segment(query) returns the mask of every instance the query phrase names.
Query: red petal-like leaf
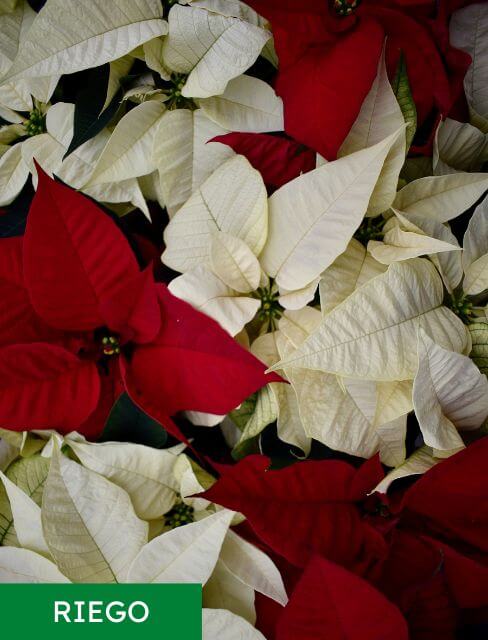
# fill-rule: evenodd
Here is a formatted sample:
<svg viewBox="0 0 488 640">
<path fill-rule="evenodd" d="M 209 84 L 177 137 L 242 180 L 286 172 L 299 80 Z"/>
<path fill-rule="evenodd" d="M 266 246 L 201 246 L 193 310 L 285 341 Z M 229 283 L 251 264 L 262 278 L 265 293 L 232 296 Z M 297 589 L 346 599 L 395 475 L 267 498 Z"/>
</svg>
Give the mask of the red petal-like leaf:
<svg viewBox="0 0 488 640">
<path fill-rule="evenodd" d="M 134 276 L 128 279 L 109 296 L 104 299 L 100 306 L 100 311 L 106 325 L 119 334 L 122 342 L 132 341 L 141 344 L 150 342 L 155 339 L 159 332 L 161 325 L 161 313 L 156 286 L 153 275 L 152 268 L 148 267 L 144 272 L 139 272 Z"/>
<path fill-rule="evenodd" d="M 54 429 L 64 433 L 79 427 L 88 417 L 96 407 L 100 391 L 100 382 L 96 367 L 93 363 L 80 360 L 76 356 L 60 347 L 43 343 L 34 343 L 27 345 L 14 345 L 0 349 L 0 385 L 1 391 L 0 414 L 0 424 L 2 428 L 17 430 Z"/>
<path fill-rule="evenodd" d="M 245 156 L 256 170 L 260 172 L 269 191 L 273 191 L 302 174 L 314 169 L 316 165 L 316 153 L 293 140 L 262 133 L 230 133 L 213 138 L 212 142 L 218 142 L 228 145 L 237 153 Z"/>
<path fill-rule="evenodd" d="M 52 339 L 57 336 L 57 332 L 45 324 L 34 311 L 24 284 L 22 256 L 22 237 L 17 237 L 0 239 L 0 298 L 1 302 L 0 319 L 0 346 L 18 343 L 25 343 Z"/>
<path fill-rule="evenodd" d="M 162 324 L 161 331 L 153 343 L 139 346 L 135 349 L 127 370 L 128 389 L 132 399 L 151 415 L 151 411 L 145 405 L 159 408 L 167 417 L 184 410 L 192 410 L 224 415 L 237 406 L 248 396 L 269 382 L 282 380 L 276 374 L 266 375 L 264 365 L 234 341 L 214 320 L 192 308 L 189 304 L 173 296 L 164 285 L 158 285 Z M 133 398 L 134 389 L 141 391 L 139 397 Z"/>
<path fill-rule="evenodd" d="M 126 239 L 115 223 L 88 198 L 68 187 L 52 179 L 38 166 L 39 183 L 28 216 L 24 242 L 24 274 L 31 301 L 36 312 L 52 327 L 67 330 L 89 330 L 105 325 L 100 309 L 100 304 L 128 279 L 136 276 L 139 270 L 136 260 Z"/>
<path fill-rule="evenodd" d="M 270 460 L 263 456 L 250 456 L 224 471 L 222 476 L 203 496 L 218 504 L 243 513 L 258 536 L 276 552 L 297 566 L 305 566 L 312 555 L 319 553 L 347 567 L 354 568 L 357 572 L 366 573 L 376 561 L 384 555 L 386 549 L 382 536 L 363 520 L 359 509 L 355 502 L 366 495 L 359 496 L 359 490 L 371 490 L 378 479 L 382 477 L 382 472 L 372 473 L 375 463 L 357 472 L 353 467 L 342 461 L 315 461 L 299 462 L 282 470 L 268 471 Z M 366 476 L 370 478 L 369 485 L 365 480 Z"/>
<path fill-rule="evenodd" d="M 378 62 L 383 46 L 384 32 L 380 25 L 372 20 L 361 21 L 357 28 L 349 34 L 344 36 L 334 45 L 311 48 L 293 64 L 279 72 L 276 84 L 276 91 L 284 100 L 285 129 L 292 137 L 317 151 L 329 160 L 333 160 L 356 118 L 376 75 Z"/>
<path fill-rule="evenodd" d="M 282 640 L 408 640 L 408 631 L 406 622 L 399 610 L 380 593 L 365 581 L 337 565 L 321 557 L 314 556 L 307 567 L 279 621 L 276 638 Z"/>
<path fill-rule="evenodd" d="M 457 454 L 438 464 L 421 477 L 406 493 L 403 504 L 402 521 L 407 526 L 414 526 L 427 533 L 453 543 L 468 543 L 486 553 L 488 553 L 488 438 L 484 437 Z"/>
</svg>

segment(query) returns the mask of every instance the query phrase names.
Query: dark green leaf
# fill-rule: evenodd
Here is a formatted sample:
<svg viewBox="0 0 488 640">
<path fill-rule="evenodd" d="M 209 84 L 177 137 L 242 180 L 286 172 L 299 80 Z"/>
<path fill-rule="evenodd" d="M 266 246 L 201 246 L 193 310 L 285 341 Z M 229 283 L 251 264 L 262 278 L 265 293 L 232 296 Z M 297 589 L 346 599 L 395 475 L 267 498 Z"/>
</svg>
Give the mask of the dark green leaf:
<svg viewBox="0 0 488 640">
<path fill-rule="evenodd" d="M 409 125 L 406 131 L 406 149 L 409 149 L 417 128 L 417 115 L 415 103 L 412 96 L 404 55 L 402 52 L 393 82 L 393 89 L 406 123 Z"/>
<path fill-rule="evenodd" d="M 75 98 L 74 131 L 72 140 L 66 153 L 65 157 L 84 143 L 97 135 L 101 130 L 105 128 L 115 115 L 120 105 L 121 97 L 121 90 L 116 94 L 106 109 L 102 112 L 106 98 L 111 65 L 107 64 L 82 72 L 83 76 L 80 80 L 80 87 Z"/>
<path fill-rule="evenodd" d="M 124 442 L 130 442 L 144 445 L 159 449 L 165 447 L 168 438 L 167 433 L 161 424 L 149 416 L 136 405 L 132 401 L 128 395 L 124 392 L 119 398 L 112 409 L 105 425 L 104 430 L 100 438 L 101 442 L 113 441 Z"/>
</svg>

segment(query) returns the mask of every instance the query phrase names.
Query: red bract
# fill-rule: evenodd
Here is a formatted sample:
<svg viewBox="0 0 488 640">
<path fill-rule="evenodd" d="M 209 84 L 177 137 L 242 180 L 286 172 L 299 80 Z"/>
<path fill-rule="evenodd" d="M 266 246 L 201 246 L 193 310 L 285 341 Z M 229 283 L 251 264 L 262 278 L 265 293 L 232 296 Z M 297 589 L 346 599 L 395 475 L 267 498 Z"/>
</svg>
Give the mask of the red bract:
<svg viewBox="0 0 488 640">
<path fill-rule="evenodd" d="M 163 284 L 155 284 L 151 269 L 141 272 L 126 239 L 115 223 L 89 199 L 50 178 L 38 167 L 39 183 L 29 214 L 24 238 L 0 239 L 0 289 L 3 305 L 0 323 L 0 383 L 2 390 L 0 409 L 0 427 L 17 430 L 53 428 L 63 432 L 75 429 L 91 437 L 98 435 L 113 403 L 124 387 L 135 402 L 179 438 L 184 438 L 170 417 L 182 409 L 225 414 L 270 380 L 281 380 L 275 375 L 267 376 L 261 363 L 241 347 L 211 319 L 171 295 Z"/>
<path fill-rule="evenodd" d="M 290 600 L 280 617 L 277 627 L 276 640 L 355 640 L 408 640 L 407 625 L 399 610 L 379 592 L 365 581 L 337 565 L 317 555 L 311 559 L 294 591 Z"/>
<path fill-rule="evenodd" d="M 292 140 L 263 133 L 231 133 L 215 137 L 212 141 L 218 142 L 228 145 L 237 153 L 245 156 L 256 170 L 261 173 L 264 182 L 270 193 L 302 174 L 314 169 L 316 165 L 316 155 L 313 150 L 307 148 Z"/>
<path fill-rule="evenodd" d="M 271 21 L 280 65 L 275 88 L 284 101 L 286 131 L 297 140 L 317 150 L 329 160 L 333 159 L 355 120 L 375 76 L 385 35 L 387 64 L 391 76 L 395 72 L 401 52 L 405 54 L 407 69 L 420 124 L 438 114 L 448 115 L 462 88 L 462 80 L 470 62 L 469 56 L 451 47 L 448 38 L 448 20 L 453 10 L 465 2 L 440 3 L 439 10 L 434 0 L 365 0 L 358 2 L 315 0 L 289 0 L 285 3 L 272 0 L 249 0 L 249 4 Z"/>
<path fill-rule="evenodd" d="M 340 461 L 317 461 L 299 462 L 287 468 L 275 471 L 268 471 L 270 460 L 263 456 L 249 456 L 234 466 L 226 469 L 219 480 L 204 494 L 207 499 L 244 514 L 258 537 L 276 552 L 296 566 L 305 566 L 313 555 L 320 554 L 348 567 L 352 567 L 359 573 L 364 573 L 383 556 L 386 549 L 381 535 L 362 519 L 357 503 L 372 490 L 383 474 L 377 457 L 366 463 L 358 471 L 348 464 Z"/>
<path fill-rule="evenodd" d="M 408 623 L 410 640 L 454 640 L 462 613 L 488 607 L 488 567 L 486 561 L 488 514 L 488 438 L 484 438 L 430 470 L 405 492 L 398 512 L 392 514 L 374 495 L 367 497 L 383 473 L 377 457 L 363 464 L 359 470 L 340 461 L 298 462 L 284 469 L 269 472 L 269 460 L 262 456 L 250 456 L 233 467 L 219 467 L 221 478 L 203 495 L 210 500 L 243 513 L 256 536 L 276 554 L 287 588 L 293 595 L 286 611 L 258 597 L 258 625 L 271 640 L 337 638 L 358 639 L 389 638 L 396 628 L 400 638 L 407 635 L 394 606 L 384 608 L 384 599 L 374 591 L 373 586 L 399 608 Z M 331 564 L 317 563 L 317 554 L 369 580 L 372 587 Z M 383 612 L 377 621 L 391 622 L 391 627 L 376 628 L 374 614 Z M 296 583 L 296 568 L 309 564 L 300 582 Z M 360 625 L 362 617 L 371 626 L 372 636 Z M 370 603 L 369 614 L 362 609 L 363 602 Z M 332 602 L 340 608 L 334 614 Z M 338 614 L 345 610 L 344 619 Z"/>
</svg>

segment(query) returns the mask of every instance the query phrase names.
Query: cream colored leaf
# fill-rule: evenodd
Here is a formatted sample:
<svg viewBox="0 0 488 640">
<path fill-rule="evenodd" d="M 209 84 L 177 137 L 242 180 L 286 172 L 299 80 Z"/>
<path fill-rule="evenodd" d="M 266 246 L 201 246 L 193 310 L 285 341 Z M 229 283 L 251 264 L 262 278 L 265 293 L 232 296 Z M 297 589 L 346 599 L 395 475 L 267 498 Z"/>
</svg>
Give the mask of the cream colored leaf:
<svg viewBox="0 0 488 640">
<path fill-rule="evenodd" d="M 130 564 L 147 540 L 148 525 L 135 515 L 129 495 L 122 489 L 108 480 L 63 456 L 55 448 L 51 462 L 51 467 L 44 491 L 42 507 L 43 532 L 50 551 L 60 570 L 75 582 L 91 583 L 124 581 Z"/>
<path fill-rule="evenodd" d="M 177 457 L 169 450 L 160 450 L 136 444 L 110 442 L 98 444 L 68 441 L 68 444 L 85 467 L 100 474 L 126 491 L 130 496 L 136 515 L 145 520 L 152 520 L 160 517 L 172 509 L 176 499 L 177 484 L 173 471 Z"/>
<path fill-rule="evenodd" d="M 11 65 L 17 53 L 22 31 L 27 29 L 30 25 L 35 15 L 35 13 L 27 1 L 21 0 L 17 4 L 13 10 L 0 14 L 0 32 L 2 35 L 0 42 L 0 77 L 4 75 Z"/>
<path fill-rule="evenodd" d="M 479 293 L 488 287 L 488 244 L 488 198 L 485 198 L 482 202 L 475 210 L 469 222 L 463 241 L 463 264 L 466 274 L 463 286 L 465 292 L 471 295 Z"/>
<path fill-rule="evenodd" d="M 56 565 L 42 556 L 30 550 L 11 547 L 0 547 L 0 583 L 68 583 L 70 582 L 59 570 Z"/>
<path fill-rule="evenodd" d="M 237 155 L 228 160 L 212 173 L 169 222 L 164 234 L 166 249 L 162 256 L 163 263 L 175 270 L 184 272 L 200 264 L 209 263 L 212 236 L 215 231 L 222 231 L 243 240 L 255 255 L 259 254 L 266 240 L 268 223 L 266 190 L 261 175 L 255 170 L 244 156 Z"/>
<path fill-rule="evenodd" d="M 223 510 L 196 522 L 176 528 L 161 535 L 145 545 L 130 567 L 127 582 L 146 583 L 196 583 L 205 584 L 209 578 L 217 562 L 223 542 L 235 512 Z"/>
<path fill-rule="evenodd" d="M 420 329 L 418 338 L 419 366 L 413 388 L 413 401 L 416 415 L 426 444 L 438 450 L 450 450 L 463 448 L 464 444 L 456 429 L 476 429 L 482 424 L 488 415 L 488 380 L 468 357 L 442 348 L 431 339 L 426 332 Z"/>
<path fill-rule="evenodd" d="M 395 226 L 386 232 L 382 242 L 371 240 L 368 244 L 368 250 L 377 261 L 385 264 L 389 264 L 403 260 L 443 252 L 460 251 L 461 249 L 456 242 L 455 244 L 425 235 L 425 234 L 412 231 L 406 231 L 399 226 Z"/>
<path fill-rule="evenodd" d="M 49 554 L 49 550 L 47 546 L 42 532 L 41 515 L 41 509 L 28 495 L 5 475 L 0 472 L 0 480 L 3 482 L 10 504 L 14 521 L 15 530 L 19 543 L 23 547 L 42 554 Z"/>
<path fill-rule="evenodd" d="M 224 608 L 234 614 L 239 616 L 254 626 L 256 622 L 255 595 L 255 591 L 237 578 L 227 568 L 219 558 L 210 579 L 205 584 L 202 595 L 202 607 L 211 609 L 218 608 Z"/>
<path fill-rule="evenodd" d="M 156 101 L 148 101 L 142 103 L 131 110 L 119 121 L 113 132 L 96 165 L 89 182 L 89 186 L 109 182 L 114 182 L 149 174 L 156 169 L 152 152 L 155 133 L 165 109 L 164 104 Z"/>
<path fill-rule="evenodd" d="M 219 125 L 232 131 L 247 132 L 267 132 L 282 131 L 284 128 L 282 99 L 278 97 L 271 86 L 265 82 L 251 76 L 243 75 L 230 81 L 222 95 L 200 100 L 199 105 L 207 116 Z"/>
<path fill-rule="evenodd" d="M 163 48 L 164 62 L 171 70 L 189 75 L 181 94 L 186 97 L 204 98 L 224 93 L 228 82 L 245 72 L 256 60 L 264 46 L 271 36 L 270 32 L 242 20 L 213 13 L 203 9 L 174 5 L 169 14 L 169 34 L 165 40 Z"/>
<path fill-rule="evenodd" d="M 240 295 L 229 287 L 205 265 L 200 265 L 175 279 L 168 285 L 171 293 L 191 304 L 197 309 L 216 320 L 222 327 L 232 335 L 238 334 L 248 322 L 252 321 L 260 306 L 260 300 Z"/>
<path fill-rule="evenodd" d="M 472 62 L 465 76 L 464 85 L 467 97 L 471 107 L 483 118 L 488 118 L 488 6 L 483 1 L 466 7 L 454 12 L 450 22 L 450 40 L 453 46 L 470 54 Z"/>
<path fill-rule="evenodd" d="M 115 60 L 110 63 L 110 68 L 106 99 L 101 111 L 103 112 L 115 96 L 121 85 L 120 81 L 123 77 L 128 75 L 134 61 L 133 57 L 129 55 L 125 55 Z"/>
<path fill-rule="evenodd" d="M 373 146 L 404 127 L 404 118 L 398 102 L 389 82 L 385 62 L 385 55 L 384 51 L 379 61 L 377 74 L 372 86 L 350 131 L 339 151 L 339 157 Z M 377 215 L 387 210 L 395 198 L 400 170 L 404 164 L 406 140 L 404 132 L 397 139 L 387 156 L 378 181 L 371 196 L 368 208 L 368 215 Z"/>
<path fill-rule="evenodd" d="M 319 276 L 306 286 L 298 290 L 290 291 L 281 288 L 279 292 L 280 294 L 278 301 L 282 307 L 288 310 L 299 310 L 303 308 L 314 299 L 320 280 L 320 276 Z"/>
<path fill-rule="evenodd" d="M 199 109 L 192 111 L 185 108 L 166 112 L 156 133 L 153 150 L 155 162 L 159 171 L 162 194 L 170 217 L 184 204 L 195 190 L 226 160 L 235 155 L 232 149 L 226 145 L 217 142 L 207 143 L 215 137 L 229 132 L 213 122 Z"/>
<path fill-rule="evenodd" d="M 412 391 L 412 381 L 408 380 L 403 381 L 385 382 L 380 382 L 376 384 L 377 396 L 377 402 L 375 415 L 373 423 L 377 427 L 389 423 L 403 416 L 413 410 Z"/>
<path fill-rule="evenodd" d="M 18 143 L 0 157 L 0 206 L 4 206 L 11 203 L 21 191 L 29 175 L 29 168 L 22 158 L 22 145 Z"/>
<path fill-rule="evenodd" d="M 488 175 L 481 173 L 457 173 L 448 175 L 421 178 L 408 184 L 399 191 L 393 205 L 397 209 L 406 213 L 416 213 L 428 218 L 434 218 L 440 222 L 446 222 L 456 217 L 473 205 L 488 188 Z"/>
<path fill-rule="evenodd" d="M 161 19 L 162 9 L 159 0 L 85 0 L 81 3 L 77 0 L 48 0 L 36 17 L 20 47 L 17 55 L 5 79 L 22 76 L 37 77 L 71 73 L 103 64 L 122 57 L 140 44 L 165 33 L 166 23 Z"/>
<path fill-rule="evenodd" d="M 407 431 L 407 415 L 403 415 L 389 422 L 375 428 L 379 441 L 380 460 L 384 464 L 391 467 L 396 467 L 404 462 L 406 454 L 406 446 L 405 442 Z"/>
<path fill-rule="evenodd" d="M 203 640 L 239 640 L 266 640 L 262 634 L 245 620 L 229 611 L 222 609 L 203 609 Z"/>
<path fill-rule="evenodd" d="M 32 175 L 32 182 L 35 189 L 37 189 L 37 171 L 35 170 L 34 159 L 39 163 L 46 173 L 50 175 L 56 174 L 61 166 L 64 152 L 64 148 L 51 136 L 47 133 L 43 133 L 29 138 L 22 143 L 21 148 L 23 161 L 29 169 Z"/>
<path fill-rule="evenodd" d="M 419 475 L 424 473 L 436 465 L 440 461 L 433 457 L 431 448 L 424 446 L 417 450 L 398 467 L 388 473 L 385 477 L 375 488 L 373 492 L 383 493 L 387 493 L 389 487 L 395 480 L 408 477 L 412 475 Z"/>
<path fill-rule="evenodd" d="M 229 530 L 222 546 L 220 557 L 221 562 L 226 566 L 228 570 L 246 585 L 251 587 L 256 591 L 270 598 L 283 606 L 287 605 L 288 599 L 280 572 L 272 561 L 267 555 L 235 533 Z"/>
<path fill-rule="evenodd" d="M 15 459 L 19 454 L 19 448 L 8 442 L 2 438 L 0 440 L 0 471 L 4 471 Z"/>
<path fill-rule="evenodd" d="M 182 4 L 189 4 L 193 7 L 198 8 L 203 8 L 214 13 L 218 13 L 225 16 L 238 18 L 255 25 L 262 26 L 265 24 L 266 20 L 257 14 L 253 9 L 243 2 L 239 0 L 185 0 L 179 3 Z"/>
<path fill-rule="evenodd" d="M 259 262 L 245 242 L 236 237 L 226 233 L 217 231 L 212 236 L 210 248 L 210 264 L 215 274 L 229 287 L 241 293 L 248 293 L 258 288 L 261 276 L 261 268 Z"/>
<path fill-rule="evenodd" d="M 430 332 L 441 346 L 462 352 L 470 349 L 470 342 L 466 327 L 455 314 L 442 305 L 444 294 L 442 282 L 433 265 L 423 258 L 392 264 L 387 272 L 378 276 L 358 289 L 341 304 L 324 317 L 320 326 L 298 349 L 273 368 L 292 367 L 315 369 L 354 378 L 364 378 L 380 381 L 413 379 L 417 370 L 418 360 L 416 352 L 417 327 L 421 326 Z"/>
<path fill-rule="evenodd" d="M 238 442 L 236 446 L 238 446 L 250 439 L 257 436 L 263 431 L 265 427 L 277 420 L 278 416 L 278 406 L 277 399 L 271 385 L 267 385 L 258 391 L 254 412 L 245 425 Z"/>
<path fill-rule="evenodd" d="M 373 278 L 386 271 L 387 267 L 375 260 L 358 240 L 352 239 L 344 252 L 322 273 L 319 288 L 322 312 L 325 316 L 358 288 Z"/>
<path fill-rule="evenodd" d="M 386 157 L 399 134 L 398 132 L 378 144 L 322 166 L 291 181 L 276 191 L 269 200 L 269 231 L 268 240 L 261 256 L 261 263 L 267 274 L 276 279 L 278 286 L 288 290 L 300 289 L 317 277 L 344 251 L 363 218 Z"/>
<path fill-rule="evenodd" d="M 479 171 L 483 162 L 487 159 L 488 147 L 487 136 L 475 127 L 468 123 L 462 123 L 448 118 L 439 124 L 434 143 L 433 162 L 434 174 L 453 173 L 452 168 L 463 171 Z"/>
</svg>

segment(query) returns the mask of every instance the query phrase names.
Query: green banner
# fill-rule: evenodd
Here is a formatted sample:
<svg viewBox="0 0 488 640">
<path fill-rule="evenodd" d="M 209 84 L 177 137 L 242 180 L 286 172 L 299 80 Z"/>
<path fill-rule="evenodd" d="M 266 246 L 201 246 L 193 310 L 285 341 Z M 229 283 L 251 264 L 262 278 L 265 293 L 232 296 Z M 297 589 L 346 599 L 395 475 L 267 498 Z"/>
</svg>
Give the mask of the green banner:
<svg viewBox="0 0 488 640">
<path fill-rule="evenodd" d="M 5 637 L 10 635 L 23 638 L 70 639 L 96 640 L 101 639 L 134 640 L 153 637 L 168 640 L 201 640 L 202 590 L 200 585 L 176 584 L 0 584 L 0 611 Z"/>
</svg>

